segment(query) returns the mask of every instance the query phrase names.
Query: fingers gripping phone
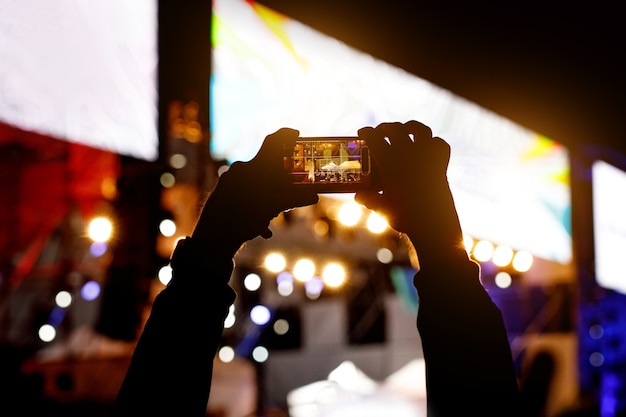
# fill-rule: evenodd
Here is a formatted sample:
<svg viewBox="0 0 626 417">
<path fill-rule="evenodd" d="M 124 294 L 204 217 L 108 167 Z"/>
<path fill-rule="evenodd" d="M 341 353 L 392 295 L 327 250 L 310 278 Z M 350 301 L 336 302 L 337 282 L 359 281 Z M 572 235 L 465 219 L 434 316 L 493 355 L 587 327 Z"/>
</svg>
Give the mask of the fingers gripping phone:
<svg viewBox="0 0 626 417">
<path fill-rule="evenodd" d="M 283 153 L 284 169 L 290 174 L 293 186 L 304 187 L 309 187 L 319 193 L 351 193 L 368 189 L 371 184 L 372 167 L 369 150 L 364 140 L 357 137 L 300 137 L 293 147 L 284 146 Z"/>
</svg>

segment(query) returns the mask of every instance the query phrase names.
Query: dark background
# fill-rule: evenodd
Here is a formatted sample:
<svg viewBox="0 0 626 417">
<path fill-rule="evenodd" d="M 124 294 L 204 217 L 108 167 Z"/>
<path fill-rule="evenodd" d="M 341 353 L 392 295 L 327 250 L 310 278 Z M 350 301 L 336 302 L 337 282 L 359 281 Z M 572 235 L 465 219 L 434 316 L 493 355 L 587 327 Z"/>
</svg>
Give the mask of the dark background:
<svg viewBox="0 0 626 417">
<path fill-rule="evenodd" d="M 531 2 L 501 2 L 497 5 L 472 2 L 446 3 L 403 0 L 372 1 L 326 0 L 259 0 L 263 4 L 376 57 L 386 61 L 572 148 L 587 152 L 590 148 L 616 150 L 621 154 L 626 153 L 626 142 L 623 137 L 624 121 L 625 65 L 622 58 L 625 52 L 626 30 L 618 4 L 600 3 L 535 4 Z"/>
</svg>

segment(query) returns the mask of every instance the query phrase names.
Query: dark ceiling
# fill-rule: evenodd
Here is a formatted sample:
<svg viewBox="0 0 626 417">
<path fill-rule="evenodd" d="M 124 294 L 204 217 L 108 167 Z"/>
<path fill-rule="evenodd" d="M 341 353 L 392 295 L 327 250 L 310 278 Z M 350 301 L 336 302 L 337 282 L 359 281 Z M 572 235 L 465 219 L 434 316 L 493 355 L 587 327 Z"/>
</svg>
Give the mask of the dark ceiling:
<svg viewBox="0 0 626 417">
<path fill-rule="evenodd" d="M 575 149 L 606 148 L 626 155 L 626 142 L 623 132 L 625 115 L 624 94 L 626 90 L 625 67 L 622 56 L 626 50 L 626 27 L 617 4 L 568 3 L 562 7 L 523 3 L 477 4 L 466 2 L 455 4 L 402 0 L 371 1 L 325 0 L 258 0 L 263 4 L 374 56 L 417 75 L 506 117 Z"/>
</svg>

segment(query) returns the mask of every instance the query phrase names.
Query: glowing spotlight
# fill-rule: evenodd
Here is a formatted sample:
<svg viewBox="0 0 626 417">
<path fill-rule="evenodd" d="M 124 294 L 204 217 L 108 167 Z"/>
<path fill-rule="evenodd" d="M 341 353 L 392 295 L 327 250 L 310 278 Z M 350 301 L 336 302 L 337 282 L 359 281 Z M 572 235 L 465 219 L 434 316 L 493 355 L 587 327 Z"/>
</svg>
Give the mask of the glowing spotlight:
<svg viewBox="0 0 626 417">
<path fill-rule="evenodd" d="M 63 308 L 67 308 L 72 302 L 72 295 L 67 291 L 62 290 L 58 292 L 55 297 L 55 302 L 59 307 Z"/>
<path fill-rule="evenodd" d="M 366 225 L 369 231 L 376 234 L 380 234 L 386 230 L 388 226 L 388 222 L 384 217 L 373 211 L 369 215 L 367 220 Z"/>
<path fill-rule="evenodd" d="M 81 294 L 82 298 L 88 301 L 92 301 L 98 297 L 100 293 L 100 285 L 95 281 L 87 281 L 81 289 Z"/>
<path fill-rule="evenodd" d="M 160 268 L 157 275 L 160 282 L 164 285 L 168 285 L 172 277 L 172 270 L 171 265 L 168 264 Z"/>
<path fill-rule="evenodd" d="M 98 242 L 105 242 L 109 240 L 112 234 L 112 224 L 110 220 L 104 217 L 97 217 L 92 219 L 88 227 L 88 235 L 93 241 Z"/>
<path fill-rule="evenodd" d="M 379 248 L 377 252 L 376 256 L 379 262 L 383 263 L 384 264 L 388 264 L 392 262 L 394 257 L 393 253 L 390 249 L 386 248 Z"/>
<path fill-rule="evenodd" d="M 261 286 L 261 277 L 257 274 L 253 273 L 249 273 L 244 279 L 243 283 L 245 288 L 249 291 L 253 292 L 258 290 Z"/>
<path fill-rule="evenodd" d="M 250 317 L 252 321 L 256 324 L 260 326 L 266 325 L 270 321 L 271 317 L 271 312 L 266 306 L 262 305 L 256 305 L 251 309 L 250 313 Z"/>
<path fill-rule="evenodd" d="M 519 272 L 524 272 L 528 271 L 531 267 L 533 263 L 533 257 L 531 253 L 526 251 L 518 251 L 513 258 L 512 264 L 514 269 Z"/>
<path fill-rule="evenodd" d="M 315 265 L 312 260 L 306 258 L 302 258 L 296 262 L 293 272 L 294 277 L 299 281 L 304 282 L 308 281 L 314 276 L 315 270 Z"/>
<path fill-rule="evenodd" d="M 512 277 L 506 272 L 502 271 L 502 272 L 497 273 L 495 277 L 495 284 L 500 288 L 509 288 L 512 283 Z"/>
<path fill-rule="evenodd" d="M 509 247 L 505 245 L 499 245 L 494 250 L 492 259 L 494 264 L 498 266 L 503 267 L 509 264 L 513 257 L 513 250 Z"/>
<path fill-rule="evenodd" d="M 362 206 L 352 200 L 343 204 L 340 208 L 338 214 L 338 220 L 343 224 L 347 226 L 352 226 L 356 225 L 359 221 L 362 214 Z"/>
<path fill-rule="evenodd" d="M 480 240 L 482 241 L 477 242 L 473 250 L 473 256 L 477 261 L 481 262 L 485 262 L 491 259 L 494 250 L 494 246 L 491 242 L 484 240 Z"/>
<path fill-rule="evenodd" d="M 56 330 L 52 325 L 48 324 L 45 324 L 40 327 L 38 331 L 38 335 L 41 341 L 45 342 L 49 342 L 53 341 L 56 337 Z"/>
<path fill-rule="evenodd" d="M 229 346 L 224 346 L 219 349 L 218 353 L 218 357 L 221 361 L 225 363 L 229 363 L 233 361 L 235 357 L 235 352 L 233 348 Z"/>
<path fill-rule="evenodd" d="M 278 335 L 282 335 L 286 334 L 289 330 L 289 323 L 287 320 L 283 319 L 279 319 L 274 323 L 273 328 L 274 332 Z"/>
<path fill-rule="evenodd" d="M 322 278 L 325 284 L 332 288 L 336 288 L 341 286 L 345 282 L 345 278 L 346 274 L 345 270 L 341 264 L 332 262 L 326 265 L 324 269 L 322 274 Z"/>
<path fill-rule="evenodd" d="M 324 287 L 324 283 L 321 278 L 317 277 L 313 277 L 313 278 L 304 283 L 305 289 L 305 293 L 308 298 L 314 300 L 319 298 Z"/>
<path fill-rule="evenodd" d="M 159 225 L 159 229 L 162 235 L 166 237 L 170 237 L 174 235 L 175 234 L 177 229 L 176 225 L 174 221 L 170 219 L 165 219 L 161 221 Z"/>
<path fill-rule="evenodd" d="M 258 346 L 253 349 L 252 353 L 252 357 L 256 362 L 261 363 L 266 361 L 269 357 L 269 353 L 268 349 L 262 346 Z"/>
<path fill-rule="evenodd" d="M 286 265 L 286 261 L 283 255 L 275 252 L 269 254 L 265 257 L 264 264 L 267 269 L 272 272 L 276 272 L 277 273 L 283 271 Z"/>
</svg>

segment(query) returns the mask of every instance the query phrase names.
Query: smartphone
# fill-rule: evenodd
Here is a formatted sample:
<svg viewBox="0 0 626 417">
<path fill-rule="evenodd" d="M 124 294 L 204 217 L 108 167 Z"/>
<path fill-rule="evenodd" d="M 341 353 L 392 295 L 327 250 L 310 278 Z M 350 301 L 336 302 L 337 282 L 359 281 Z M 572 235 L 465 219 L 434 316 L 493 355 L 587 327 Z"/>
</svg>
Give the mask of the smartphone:
<svg viewBox="0 0 626 417">
<path fill-rule="evenodd" d="M 291 181 L 294 186 L 309 187 L 319 193 L 351 193 L 368 189 L 371 184 L 372 167 L 369 150 L 364 140 L 357 137 L 300 137 L 293 147 L 284 146 L 284 169 L 291 175 Z"/>
</svg>

